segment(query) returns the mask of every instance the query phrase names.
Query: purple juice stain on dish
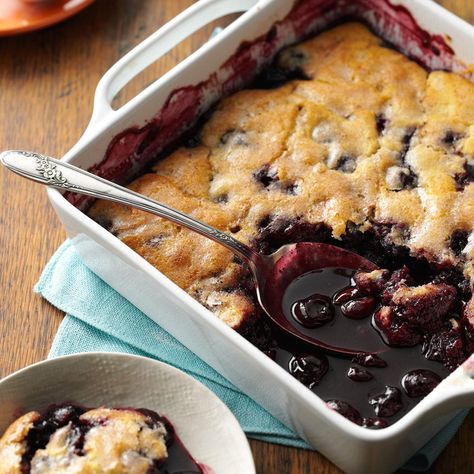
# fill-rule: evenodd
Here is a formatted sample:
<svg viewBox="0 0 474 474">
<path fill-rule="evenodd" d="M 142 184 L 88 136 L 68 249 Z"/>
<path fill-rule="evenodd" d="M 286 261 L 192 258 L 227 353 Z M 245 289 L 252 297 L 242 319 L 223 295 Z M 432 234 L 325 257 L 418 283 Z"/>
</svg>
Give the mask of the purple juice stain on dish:
<svg viewBox="0 0 474 474">
<path fill-rule="evenodd" d="M 168 458 L 157 467 L 156 474 L 214 474 L 211 468 L 195 461 L 173 428 L 172 427 L 173 433 L 172 438 L 167 445 L 168 453 Z M 172 426 L 168 420 L 167 422 L 167 427 Z"/>
<path fill-rule="evenodd" d="M 164 424 L 168 435 L 166 443 L 168 452 L 168 457 L 164 462 L 159 461 L 150 469 L 148 474 L 214 474 L 211 468 L 195 461 L 176 432 L 175 428 L 168 418 L 160 415 L 152 410 L 141 408 L 135 410 L 147 416 L 147 424 L 149 424 L 150 428 L 154 428 L 160 424 Z"/>
</svg>

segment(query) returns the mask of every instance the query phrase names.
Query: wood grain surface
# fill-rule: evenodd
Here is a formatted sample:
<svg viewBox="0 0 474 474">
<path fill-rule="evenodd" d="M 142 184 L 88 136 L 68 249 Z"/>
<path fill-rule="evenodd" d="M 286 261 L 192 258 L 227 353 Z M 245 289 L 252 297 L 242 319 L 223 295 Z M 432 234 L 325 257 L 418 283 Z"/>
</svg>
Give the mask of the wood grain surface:
<svg viewBox="0 0 474 474">
<path fill-rule="evenodd" d="M 53 156 L 61 156 L 75 143 L 85 128 L 90 117 L 95 86 L 105 71 L 127 51 L 192 3 L 188 0 L 99 0 L 90 7 L 68 21 L 43 31 L 22 36 L 0 39 L 0 149 L 13 148 L 37 150 Z M 47 199 L 43 189 L 0 168 L 0 377 L 45 358 L 63 315 L 31 290 L 46 263 L 66 236 Z M 305 473 L 333 474 L 342 472 L 319 454 L 255 441 L 250 441 L 259 474 L 300 474 Z M 471 413 L 461 429 L 434 465 L 432 473 L 474 473 L 474 413 Z M 118 98 L 121 103 L 188 55 L 208 38 L 215 25 L 211 24 L 198 32 L 140 75 Z M 474 0 L 445 0 L 438 2 L 470 22 L 474 23 Z"/>
</svg>

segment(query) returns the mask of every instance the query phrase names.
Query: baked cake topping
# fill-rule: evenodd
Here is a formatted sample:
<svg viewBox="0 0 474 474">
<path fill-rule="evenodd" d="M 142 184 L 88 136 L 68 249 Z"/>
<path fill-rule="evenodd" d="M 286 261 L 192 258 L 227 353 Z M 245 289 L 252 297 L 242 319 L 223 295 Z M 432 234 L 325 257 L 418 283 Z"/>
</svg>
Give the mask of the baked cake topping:
<svg viewBox="0 0 474 474">
<path fill-rule="evenodd" d="M 374 323 L 388 344 L 406 347 L 422 344 L 425 357 L 453 369 L 462 362 L 474 345 L 474 325 L 472 293 L 474 275 L 474 84 L 456 74 L 442 71 L 429 72 L 390 47 L 361 24 L 347 23 L 282 51 L 251 87 L 221 100 L 191 142 L 159 161 L 151 172 L 131 183 L 130 188 L 181 210 L 235 236 L 240 241 L 268 254 L 287 242 L 319 241 L 347 247 L 385 269 L 355 277 L 359 293 L 341 301 L 341 310 L 361 318 L 376 309 Z M 226 248 L 150 214 L 99 201 L 90 209 L 90 215 L 232 327 L 268 352 L 274 344 L 273 335 L 261 320 L 247 269 Z M 397 407 L 398 393 L 390 384 L 373 397 L 373 407 Z M 303 365 L 320 374 L 322 365 L 296 354 L 290 370 L 299 378 Z M 407 376 L 406 387 L 428 375 Z M 358 370 L 351 370 L 351 377 L 369 377 Z M 377 428 L 378 423 L 360 423 Z M 336 403 L 333 409 L 347 410 Z"/>
<path fill-rule="evenodd" d="M 272 90 L 246 89 L 222 100 L 200 133 L 200 144 L 193 148 L 181 147 L 154 166 L 154 173 L 143 176 L 132 185 L 133 189 L 178 208 L 223 230 L 233 233 L 242 242 L 251 243 L 260 237 L 260 224 L 265 218 L 295 220 L 328 226 L 334 239 L 342 239 L 351 223 L 363 232 L 380 222 L 389 226 L 386 242 L 407 248 L 413 256 L 426 258 L 435 264 L 457 266 L 474 285 L 474 247 L 470 239 L 474 220 L 474 189 L 469 179 L 474 154 L 474 85 L 457 75 L 439 71 L 429 73 L 397 52 L 383 47 L 379 39 L 360 24 L 345 24 L 307 41 L 280 55 L 279 64 L 290 68 L 292 57 L 297 59 L 306 79 L 292 81 Z M 107 222 L 109 229 L 178 284 L 205 304 L 209 297 L 215 302 L 219 291 L 237 287 L 243 271 L 229 252 L 210 242 L 153 216 L 98 201 L 89 214 L 100 222 Z M 237 290 L 225 296 L 216 313 L 234 328 L 239 326 L 248 310 L 241 292 Z M 462 232 L 465 237 L 452 247 L 452 238 Z"/>
</svg>

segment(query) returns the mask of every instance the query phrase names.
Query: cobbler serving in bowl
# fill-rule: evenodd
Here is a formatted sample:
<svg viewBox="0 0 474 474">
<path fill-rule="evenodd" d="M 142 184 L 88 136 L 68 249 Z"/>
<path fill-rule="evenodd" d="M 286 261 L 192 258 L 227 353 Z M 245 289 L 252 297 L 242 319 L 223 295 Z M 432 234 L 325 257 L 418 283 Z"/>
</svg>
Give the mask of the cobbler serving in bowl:
<svg viewBox="0 0 474 474">
<path fill-rule="evenodd" d="M 102 408 L 88 409 L 76 404 L 65 403 L 60 405 L 50 407 L 42 412 L 31 411 L 16 419 L 6 430 L 0 440 L 0 473 L 10 474 L 91 473 L 158 474 L 164 472 L 169 474 L 186 472 L 200 474 L 204 472 L 188 453 L 175 433 L 173 427 L 167 419 L 148 409 L 118 408 Z"/>
<path fill-rule="evenodd" d="M 347 335 L 369 325 L 364 337 L 376 341 L 377 347 L 348 360 L 321 353 L 286 338 L 263 319 L 248 269 L 224 248 L 160 218 L 101 200 L 92 205 L 89 215 L 123 241 L 229 325 L 243 335 L 341 413 L 359 425 L 378 429 L 396 421 L 474 351 L 474 237 L 474 84 L 456 73 L 426 70 L 357 23 L 345 23 L 297 45 L 284 49 L 248 88 L 223 99 L 209 113 L 195 134 L 130 185 L 131 189 L 165 203 L 229 233 L 263 253 L 269 253 L 290 242 L 325 242 L 354 251 L 373 262 L 379 268 L 368 273 L 329 268 L 315 279 L 315 291 L 327 298 L 325 305 L 310 299 L 311 293 L 300 293 L 300 319 L 319 317 L 326 311 L 334 315 L 321 325 L 343 324 Z M 335 283 L 329 288 L 322 288 L 329 278 Z"/>
</svg>

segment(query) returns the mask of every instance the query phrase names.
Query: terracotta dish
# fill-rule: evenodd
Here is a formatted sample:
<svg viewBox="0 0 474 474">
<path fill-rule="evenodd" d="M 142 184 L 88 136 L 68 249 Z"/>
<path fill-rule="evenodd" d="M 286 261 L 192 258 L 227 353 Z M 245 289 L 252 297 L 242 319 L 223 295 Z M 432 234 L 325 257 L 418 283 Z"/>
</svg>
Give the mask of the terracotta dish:
<svg viewBox="0 0 474 474">
<path fill-rule="evenodd" d="M 95 0 L 54 0 L 48 1 L 2 0 L 0 3 L 0 36 L 6 36 L 19 34 L 41 29 L 60 22 L 74 15 L 92 3 Z"/>
</svg>

